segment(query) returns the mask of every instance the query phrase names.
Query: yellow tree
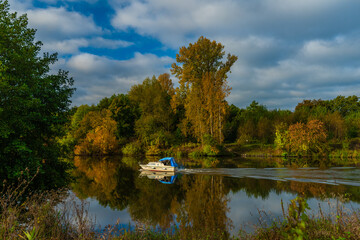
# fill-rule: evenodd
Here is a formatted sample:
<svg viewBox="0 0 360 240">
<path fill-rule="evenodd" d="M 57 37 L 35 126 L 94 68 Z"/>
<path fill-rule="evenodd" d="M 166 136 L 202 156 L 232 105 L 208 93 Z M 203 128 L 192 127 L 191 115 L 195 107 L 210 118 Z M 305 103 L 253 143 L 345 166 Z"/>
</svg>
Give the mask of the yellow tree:
<svg viewBox="0 0 360 240">
<path fill-rule="evenodd" d="M 78 155 L 106 155 L 116 153 L 118 150 L 118 141 L 115 134 L 116 133 L 117 125 L 116 121 L 111 118 L 111 111 L 105 109 L 100 112 L 96 111 L 89 112 L 80 123 L 80 129 L 85 128 L 86 130 L 84 139 L 80 140 L 78 145 L 75 146 L 74 154 Z"/>
<path fill-rule="evenodd" d="M 170 97 L 172 97 L 175 93 L 174 87 L 171 79 L 170 78 L 170 74 L 166 73 L 165 73 L 158 75 L 158 81 L 160 84 L 163 90 L 167 92 Z"/>
<path fill-rule="evenodd" d="M 226 62 L 222 62 L 225 52 L 223 51 L 224 47 L 222 44 L 215 41 L 211 41 L 204 37 L 200 37 L 196 43 L 190 43 L 188 47 L 181 47 L 176 57 L 177 63 L 172 64 L 171 72 L 177 76 L 180 85 L 176 92 L 179 99 L 183 100 L 184 104 L 186 120 L 190 122 L 192 126 L 193 133 L 198 140 L 202 140 L 202 138 L 205 134 L 209 134 L 220 143 L 222 142 L 222 128 L 225 112 L 225 97 L 229 95 L 230 89 L 227 84 L 227 74 L 237 59 L 236 56 L 228 54 Z"/>
<path fill-rule="evenodd" d="M 204 109 L 205 113 L 204 116 L 206 117 L 204 125 L 208 132 L 217 142 L 221 143 L 223 139 L 222 127 L 224 118 L 226 111 L 227 104 L 224 98 L 229 95 L 231 88 L 222 82 L 221 79 L 214 79 L 217 77 L 210 73 L 206 73 L 203 77 L 202 85 L 204 93 Z"/>
</svg>

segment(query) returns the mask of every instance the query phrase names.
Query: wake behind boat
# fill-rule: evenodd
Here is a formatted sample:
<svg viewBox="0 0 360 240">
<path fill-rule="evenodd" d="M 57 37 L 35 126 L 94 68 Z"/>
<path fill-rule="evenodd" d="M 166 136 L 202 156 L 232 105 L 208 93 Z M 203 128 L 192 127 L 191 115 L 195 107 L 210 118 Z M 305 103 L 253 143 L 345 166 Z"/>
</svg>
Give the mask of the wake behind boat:
<svg viewBox="0 0 360 240">
<path fill-rule="evenodd" d="M 178 170 L 178 165 L 173 157 L 167 157 L 161 159 L 157 162 L 150 162 L 147 164 L 140 164 L 140 166 L 143 170 L 150 171 L 173 171 L 173 172 Z"/>
</svg>

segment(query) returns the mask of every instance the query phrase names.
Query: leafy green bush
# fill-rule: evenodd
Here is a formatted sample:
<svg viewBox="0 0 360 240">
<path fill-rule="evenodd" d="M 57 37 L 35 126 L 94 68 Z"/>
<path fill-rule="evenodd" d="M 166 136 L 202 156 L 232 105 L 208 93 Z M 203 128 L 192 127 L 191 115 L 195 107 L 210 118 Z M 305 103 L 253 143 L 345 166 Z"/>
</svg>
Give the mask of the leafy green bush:
<svg viewBox="0 0 360 240">
<path fill-rule="evenodd" d="M 162 154 L 162 152 L 160 148 L 155 145 L 150 145 L 152 146 L 149 146 L 146 152 L 146 155 L 151 156 L 158 156 Z"/>
<path fill-rule="evenodd" d="M 243 134 L 237 139 L 236 143 L 239 144 L 246 144 L 251 142 L 252 138 L 251 136 L 246 134 Z"/>
<path fill-rule="evenodd" d="M 218 148 L 214 146 L 209 145 L 205 145 L 203 148 L 203 154 L 209 156 L 217 156 L 219 153 L 220 152 Z"/>
<path fill-rule="evenodd" d="M 203 145 L 205 145 L 216 146 L 217 144 L 216 140 L 210 135 L 209 134 L 205 134 L 203 137 Z"/>
<path fill-rule="evenodd" d="M 190 151 L 189 156 L 190 158 L 194 158 L 195 159 L 200 158 L 205 156 L 204 152 L 200 150 L 195 150 L 191 152 Z"/>
<path fill-rule="evenodd" d="M 142 151 L 141 144 L 137 142 L 132 142 L 130 143 L 129 143 L 122 148 L 122 152 L 124 155 L 128 155 L 129 156 L 142 154 Z"/>
</svg>

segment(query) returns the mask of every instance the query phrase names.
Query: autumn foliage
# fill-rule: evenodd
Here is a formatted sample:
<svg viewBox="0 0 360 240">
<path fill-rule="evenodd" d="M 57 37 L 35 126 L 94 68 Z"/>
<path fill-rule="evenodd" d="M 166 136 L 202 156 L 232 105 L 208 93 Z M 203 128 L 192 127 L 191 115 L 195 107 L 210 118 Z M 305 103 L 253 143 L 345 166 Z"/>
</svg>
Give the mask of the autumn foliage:
<svg viewBox="0 0 360 240">
<path fill-rule="evenodd" d="M 226 108 L 227 104 L 225 99 L 230 93 L 231 88 L 227 84 L 227 74 L 237 59 L 236 56 L 228 54 L 226 62 L 221 62 L 225 54 L 223 44 L 212 41 L 204 37 L 200 37 L 197 42 L 186 47 L 181 47 L 176 57 L 177 62 L 172 65 L 171 71 L 179 80 L 180 87 L 176 91 L 178 103 L 184 105 L 186 119 L 183 120 L 183 132 L 191 132 L 199 141 L 203 142 L 203 136 L 208 133 L 220 144 L 223 140 L 223 135 L 222 131 L 225 118 Z M 184 122 L 191 124 L 191 128 L 184 128 L 187 126 Z"/>
<path fill-rule="evenodd" d="M 346 151 L 360 149 L 360 102 L 358 96 L 351 96 L 347 97 L 339 96 L 331 100 L 305 100 L 296 106 L 295 111 L 275 109 L 270 111 L 263 105 L 254 100 L 245 108 L 240 108 L 234 105 L 229 105 L 225 98 L 230 95 L 231 87 L 227 84 L 228 73 L 238 58 L 230 54 L 225 55 L 224 46 L 220 43 L 201 36 L 196 42 L 180 48 L 176 58 L 176 63 L 172 64 L 170 71 L 178 80 L 178 84 L 174 84 L 169 73 L 164 73 L 157 76 L 147 77 L 143 81 L 133 85 L 128 93 L 115 95 L 103 99 L 96 105 L 90 106 L 84 105 L 73 109 L 73 115 L 71 119 L 66 137 L 61 140 L 66 149 L 75 149 L 75 155 L 105 155 L 122 153 L 126 155 L 146 154 L 151 155 L 160 155 L 166 153 L 172 153 L 172 149 L 186 148 L 187 144 L 193 144 L 200 151 L 206 155 L 215 155 L 219 153 L 220 145 L 224 143 L 236 143 L 241 145 L 254 144 L 274 144 L 278 154 L 302 155 L 325 154 L 328 150 L 337 151 L 341 148 Z"/>
<path fill-rule="evenodd" d="M 327 136 L 325 127 L 322 121 L 316 120 L 312 120 L 305 124 L 300 122 L 290 125 L 287 131 L 284 131 L 285 136 L 284 137 L 283 145 L 290 153 L 301 154 L 323 153 L 326 149 L 326 140 Z"/>
<path fill-rule="evenodd" d="M 84 139 L 77 145 L 75 147 L 74 153 L 77 155 L 106 155 L 116 153 L 118 152 L 118 142 L 116 138 L 116 133 L 117 125 L 116 121 L 111 118 L 111 112 L 108 110 L 103 110 L 102 112 L 94 111 L 90 112 L 85 116 L 80 125 L 87 126 L 88 130 Z"/>
</svg>

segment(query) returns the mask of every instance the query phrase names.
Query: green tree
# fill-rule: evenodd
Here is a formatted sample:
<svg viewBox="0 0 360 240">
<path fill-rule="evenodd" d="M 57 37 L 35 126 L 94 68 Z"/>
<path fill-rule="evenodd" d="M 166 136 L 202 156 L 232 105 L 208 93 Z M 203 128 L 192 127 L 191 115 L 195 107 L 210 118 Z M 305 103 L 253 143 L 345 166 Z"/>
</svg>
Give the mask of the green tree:
<svg viewBox="0 0 360 240">
<path fill-rule="evenodd" d="M 120 94 L 115 96 L 111 102 L 108 108 L 112 113 L 112 118 L 116 121 L 117 125 L 117 130 L 116 135 L 118 139 L 126 139 L 133 136 L 135 133 L 135 121 L 139 118 L 140 112 L 139 108 L 137 104 L 130 100 L 129 96 L 124 94 Z"/>
<path fill-rule="evenodd" d="M 39 167 L 41 175 L 60 180 L 65 177 L 58 174 L 64 173 L 64 167 L 58 160 L 59 153 L 56 138 L 62 134 L 61 127 L 67 120 L 67 113 L 70 102 L 69 98 L 75 89 L 71 88 L 74 79 L 68 77 L 68 72 L 60 71 L 56 74 L 49 74 L 50 65 L 57 61 L 57 54 L 44 53 L 43 57 L 39 57 L 42 43 L 34 41 L 36 29 L 28 28 L 28 21 L 26 15 L 19 16 L 15 13 L 9 13 L 9 5 L 7 1 L 0 1 L 0 129 L 0 175 L 12 179 L 27 167 L 32 175 Z"/>
<path fill-rule="evenodd" d="M 186 121 L 191 122 L 193 133 L 200 142 L 205 134 L 209 134 L 220 143 L 223 141 L 223 134 L 222 132 L 227 105 L 224 98 L 229 95 L 231 89 L 227 86 L 227 75 L 231 67 L 237 59 L 236 56 L 228 54 L 226 62 L 222 62 L 225 53 L 223 44 L 212 41 L 204 37 L 200 37 L 196 43 L 190 43 L 188 47 L 181 47 L 176 57 L 177 63 L 173 63 L 171 71 L 179 80 L 180 86 L 177 90 L 178 98 L 184 102 Z M 182 125 L 187 127 L 187 124 Z"/>
<path fill-rule="evenodd" d="M 244 110 L 239 112 L 237 119 L 239 123 L 238 131 L 238 138 L 237 142 L 242 143 L 247 140 L 260 140 L 264 142 L 268 142 L 272 134 L 273 128 L 271 123 L 268 118 L 270 113 L 265 106 L 261 105 L 256 101 L 252 101 L 252 103 Z"/>
<path fill-rule="evenodd" d="M 87 132 L 79 132 L 85 128 L 81 128 L 81 122 L 88 112 L 93 111 L 94 111 L 96 107 L 95 106 L 81 105 L 82 106 L 72 108 L 70 112 L 72 112 L 70 119 L 70 120 L 66 126 L 64 132 L 66 132 L 66 134 L 63 138 L 59 139 L 59 143 L 60 143 L 62 147 L 63 153 L 67 155 L 73 153 L 73 152 L 75 145 L 77 145 L 79 140 L 80 140 L 79 136 L 85 137 L 86 133 Z"/>
<path fill-rule="evenodd" d="M 231 104 L 231 105 L 227 107 L 227 111 L 224 129 L 224 140 L 228 142 L 235 142 L 236 140 L 237 134 L 237 130 L 239 126 L 240 123 L 238 118 L 236 117 L 239 115 L 240 115 L 241 110 L 237 107 L 235 105 Z"/>
<path fill-rule="evenodd" d="M 343 117 L 349 114 L 359 112 L 360 110 L 360 105 L 359 98 L 356 96 L 350 96 L 346 97 L 342 96 L 338 96 L 334 99 L 329 101 L 329 104 L 333 112 L 334 111 L 338 111 Z"/>
<path fill-rule="evenodd" d="M 275 138 L 274 143 L 276 147 L 276 149 L 286 152 L 287 148 L 288 139 L 288 126 L 284 123 L 283 122 L 278 124 L 275 127 Z"/>
<path fill-rule="evenodd" d="M 158 79 L 154 76 L 151 78 L 146 78 L 142 84 L 134 85 L 129 92 L 129 99 L 138 104 L 141 112 L 141 116 L 135 123 L 135 131 L 141 141 L 147 145 L 157 145 L 160 136 L 163 136 L 165 132 L 169 133 L 174 130 L 174 115 L 170 103 L 171 97 L 168 92 L 169 89 L 164 87 Z"/>
</svg>

